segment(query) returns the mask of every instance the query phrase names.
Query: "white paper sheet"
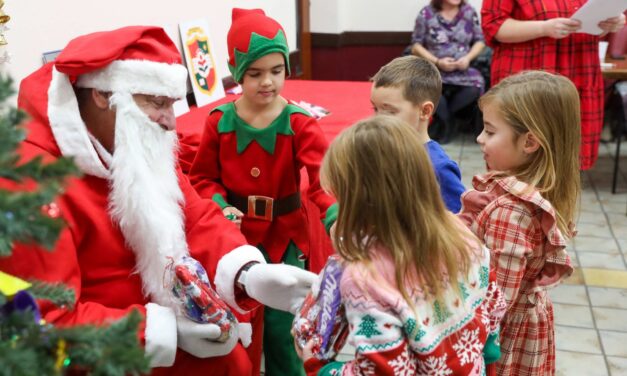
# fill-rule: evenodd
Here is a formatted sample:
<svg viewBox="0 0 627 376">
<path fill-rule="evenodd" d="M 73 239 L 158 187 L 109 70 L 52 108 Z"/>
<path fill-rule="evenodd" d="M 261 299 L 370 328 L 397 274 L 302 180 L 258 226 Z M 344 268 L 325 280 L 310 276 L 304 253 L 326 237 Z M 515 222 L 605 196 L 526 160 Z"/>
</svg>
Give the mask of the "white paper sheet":
<svg viewBox="0 0 627 376">
<path fill-rule="evenodd" d="M 582 25 L 581 29 L 577 32 L 598 35 L 604 32 L 598 26 L 599 22 L 609 18 L 619 16 L 627 7 L 627 0 L 590 0 L 586 3 L 569 18 L 581 21 Z"/>
</svg>

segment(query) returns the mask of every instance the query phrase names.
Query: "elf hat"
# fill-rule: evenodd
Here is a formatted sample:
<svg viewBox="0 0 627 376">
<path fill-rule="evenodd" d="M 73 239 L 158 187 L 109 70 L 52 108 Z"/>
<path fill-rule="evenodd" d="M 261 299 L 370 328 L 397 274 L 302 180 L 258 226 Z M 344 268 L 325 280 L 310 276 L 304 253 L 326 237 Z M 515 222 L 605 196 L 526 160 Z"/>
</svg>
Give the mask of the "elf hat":
<svg viewBox="0 0 627 376">
<path fill-rule="evenodd" d="M 290 73 L 289 62 L 289 49 L 287 44 L 285 32 L 279 23 L 273 19 L 265 15 L 264 11 L 260 9 L 245 9 L 233 8 L 232 13 L 232 23 L 227 36 L 227 44 L 229 55 L 228 66 L 235 81 L 240 83 L 244 74 L 248 68 L 253 62 L 266 55 L 277 52 L 284 56 L 286 69 L 288 75 Z"/>
<path fill-rule="evenodd" d="M 61 152 L 65 156 L 73 156 L 75 162 L 84 173 L 104 178 L 109 177 L 109 171 L 103 164 L 94 146 L 80 113 L 74 87 L 91 88 L 114 93 L 131 94 L 142 94 L 180 98 L 186 94 L 187 70 L 181 63 L 181 57 L 176 47 L 162 28 L 151 26 L 131 26 L 110 31 L 98 32 L 78 37 L 69 42 L 54 62 L 46 65 L 40 69 L 50 80 L 40 81 L 42 86 L 47 85 L 47 97 L 35 104 L 40 109 L 36 112 L 47 114 L 52 132 Z"/>
</svg>

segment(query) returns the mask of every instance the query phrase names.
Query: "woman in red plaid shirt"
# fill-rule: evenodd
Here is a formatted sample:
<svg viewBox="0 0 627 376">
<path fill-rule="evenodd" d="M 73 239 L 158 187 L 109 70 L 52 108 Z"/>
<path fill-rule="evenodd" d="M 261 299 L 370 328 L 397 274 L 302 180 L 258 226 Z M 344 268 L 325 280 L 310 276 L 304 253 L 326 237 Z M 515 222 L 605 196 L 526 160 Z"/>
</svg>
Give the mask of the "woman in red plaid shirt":
<svg viewBox="0 0 627 376">
<path fill-rule="evenodd" d="M 580 108 L 577 90 L 571 81 L 562 76 L 540 71 L 528 71 L 511 76 L 503 80 L 482 97 L 479 104 L 483 112 L 484 128 L 477 140 L 484 155 L 488 170 L 488 174 L 475 176 L 473 180 L 474 189 L 466 192 L 462 197 L 463 208 L 459 216 L 491 251 L 491 266 L 496 273 L 497 283 L 502 289 L 507 301 L 507 311 L 502 322 L 501 337 L 501 357 L 495 366 L 499 375 L 553 375 L 555 371 L 555 349 L 553 309 L 547 291 L 572 273 L 573 269 L 565 248 L 568 240 L 574 236 L 573 222 L 580 193 L 578 150 L 580 139 Z"/>
<path fill-rule="evenodd" d="M 481 13 L 483 31 L 487 44 L 494 49 L 491 70 L 491 80 L 493 85 L 509 75 L 525 70 L 540 69 L 561 74 L 572 80 L 578 89 L 581 101 L 581 143 L 580 168 L 584 170 L 591 168 L 596 160 L 603 121 L 603 83 L 598 54 L 599 36 L 576 32 L 581 26 L 579 22 L 568 18 L 588 0 L 483 0 Z M 604 34 L 620 30 L 625 22 L 625 16 L 622 14 L 598 23 Z"/>
</svg>

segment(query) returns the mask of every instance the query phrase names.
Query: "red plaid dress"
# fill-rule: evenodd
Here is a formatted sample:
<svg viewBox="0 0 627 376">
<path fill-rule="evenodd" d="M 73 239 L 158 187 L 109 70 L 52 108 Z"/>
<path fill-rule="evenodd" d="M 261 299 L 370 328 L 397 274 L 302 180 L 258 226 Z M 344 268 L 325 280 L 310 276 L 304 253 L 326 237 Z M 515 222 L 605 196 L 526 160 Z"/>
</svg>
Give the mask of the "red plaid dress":
<svg viewBox="0 0 627 376">
<path fill-rule="evenodd" d="M 488 174 L 475 176 L 473 180 L 474 190 L 467 191 L 462 197 L 462 210 L 459 216 L 491 251 L 491 267 L 496 270 L 497 283 L 504 293 L 508 307 L 502 323 L 501 336 L 501 357 L 497 363 L 498 375 L 553 375 L 555 371 L 555 350 L 553 308 L 547 291 L 572 273 L 573 269 L 565 249 L 566 239 L 557 227 L 555 212 L 551 204 L 543 198 L 537 190 L 513 177 L 493 178 Z"/>
<path fill-rule="evenodd" d="M 544 20 L 559 17 L 569 17 L 588 0 L 484 0 L 482 6 L 482 26 L 486 41 L 494 50 L 491 68 L 491 84 L 495 84 L 506 77 L 523 70 L 540 69 L 558 73 L 571 79 L 578 89 L 581 100 L 581 142 L 580 157 L 581 169 L 585 170 L 592 167 L 597 158 L 601 131 L 603 124 L 603 82 L 598 54 L 599 36 L 580 33 L 572 34 L 564 39 L 540 38 L 520 43 L 499 43 L 494 37 L 504 21 L 509 18 L 523 21 L 530 20 Z"/>
</svg>

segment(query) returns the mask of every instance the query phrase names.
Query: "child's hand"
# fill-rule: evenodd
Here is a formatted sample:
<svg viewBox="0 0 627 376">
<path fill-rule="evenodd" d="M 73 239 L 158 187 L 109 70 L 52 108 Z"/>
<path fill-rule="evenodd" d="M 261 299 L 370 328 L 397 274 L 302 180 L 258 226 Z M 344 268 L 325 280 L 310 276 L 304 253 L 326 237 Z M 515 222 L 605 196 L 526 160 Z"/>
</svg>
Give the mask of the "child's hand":
<svg viewBox="0 0 627 376">
<path fill-rule="evenodd" d="M 226 218 L 230 220 L 237 225 L 238 228 L 241 228 L 241 218 L 243 217 L 243 213 L 241 211 L 234 207 L 227 207 L 223 209 L 223 213 Z"/>
<path fill-rule="evenodd" d="M 314 357 L 313 353 L 312 349 L 313 349 L 315 343 L 313 339 L 312 339 L 307 342 L 305 346 L 301 349 L 296 340 L 294 342 L 295 350 L 300 359 L 304 362 Z"/>
</svg>

